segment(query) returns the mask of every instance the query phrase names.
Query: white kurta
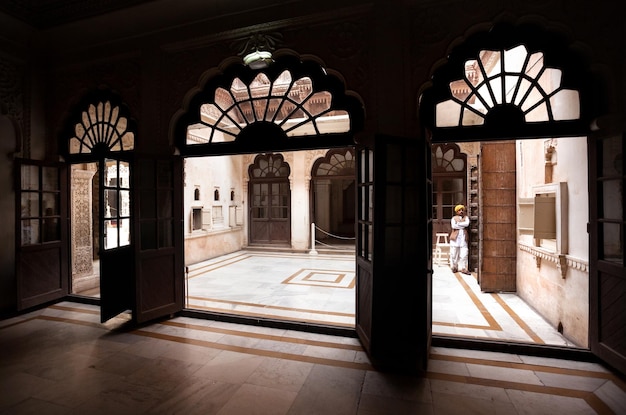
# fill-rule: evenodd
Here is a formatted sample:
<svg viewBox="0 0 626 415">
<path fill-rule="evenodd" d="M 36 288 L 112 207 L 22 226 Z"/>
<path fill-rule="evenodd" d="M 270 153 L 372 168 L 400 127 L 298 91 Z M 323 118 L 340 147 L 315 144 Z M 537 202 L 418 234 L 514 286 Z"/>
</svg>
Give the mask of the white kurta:
<svg viewBox="0 0 626 415">
<path fill-rule="evenodd" d="M 453 270 L 467 270 L 468 264 L 468 247 L 465 232 L 468 232 L 467 228 L 469 227 L 470 221 L 468 215 L 462 218 L 459 216 L 454 216 L 451 220 L 451 228 L 459 230 L 457 238 L 449 241 L 450 245 L 450 265 Z"/>
</svg>

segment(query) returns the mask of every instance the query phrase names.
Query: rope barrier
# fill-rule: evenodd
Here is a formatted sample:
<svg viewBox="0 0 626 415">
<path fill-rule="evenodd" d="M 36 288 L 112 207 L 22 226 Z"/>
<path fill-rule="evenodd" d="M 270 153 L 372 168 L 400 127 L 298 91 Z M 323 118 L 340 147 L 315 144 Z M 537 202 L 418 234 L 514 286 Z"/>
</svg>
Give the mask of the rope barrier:
<svg viewBox="0 0 626 415">
<path fill-rule="evenodd" d="M 350 240 L 356 240 L 356 237 L 344 237 L 337 235 L 335 235 L 325 231 L 317 226 L 318 225 L 315 225 L 315 229 L 327 235 L 337 239 Z"/>
<path fill-rule="evenodd" d="M 312 245 L 310 253 L 313 254 L 317 254 L 317 251 L 315 251 L 315 246 L 320 245 L 325 247 L 329 249 L 338 249 L 336 250 L 346 249 L 346 246 L 334 246 L 323 242 L 319 240 L 315 239 L 315 231 L 317 230 L 324 234 L 336 239 L 343 240 L 349 240 L 356 241 L 356 237 L 346 237 L 332 234 L 320 228 L 312 222 L 311 224 L 311 233 Z"/>
</svg>

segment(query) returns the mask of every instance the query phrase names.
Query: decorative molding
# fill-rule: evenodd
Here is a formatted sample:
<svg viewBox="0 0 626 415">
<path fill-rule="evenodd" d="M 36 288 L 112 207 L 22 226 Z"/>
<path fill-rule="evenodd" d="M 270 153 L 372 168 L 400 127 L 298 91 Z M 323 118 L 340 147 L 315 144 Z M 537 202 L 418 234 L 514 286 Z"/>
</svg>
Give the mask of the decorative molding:
<svg viewBox="0 0 626 415">
<path fill-rule="evenodd" d="M 583 260 L 566 255 L 548 251 L 542 248 L 527 245 L 522 243 L 518 243 L 518 246 L 521 251 L 529 253 L 535 257 L 537 268 L 541 268 L 542 261 L 546 261 L 555 264 L 557 269 L 560 271 L 561 277 L 565 279 L 568 269 L 574 269 L 583 272 L 589 272 L 588 262 Z"/>
<path fill-rule="evenodd" d="M 5 115 L 11 119 L 17 127 L 15 148 L 12 149 L 12 153 L 23 152 L 22 157 L 30 157 L 30 137 L 28 125 L 25 121 L 28 117 L 25 113 L 25 107 L 24 102 L 26 94 L 23 76 L 25 69 L 17 66 L 4 59 L 0 59 L 0 114 Z"/>
</svg>

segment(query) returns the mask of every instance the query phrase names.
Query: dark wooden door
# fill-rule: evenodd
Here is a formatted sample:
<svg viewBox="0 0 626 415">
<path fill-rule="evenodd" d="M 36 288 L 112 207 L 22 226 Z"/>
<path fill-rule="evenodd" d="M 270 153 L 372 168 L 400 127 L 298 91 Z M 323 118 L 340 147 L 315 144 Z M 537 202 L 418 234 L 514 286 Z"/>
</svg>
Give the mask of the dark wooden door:
<svg viewBox="0 0 626 415">
<path fill-rule="evenodd" d="M 133 243 L 134 239 L 132 210 L 133 200 L 131 200 L 131 161 L 112 158 L 105 158 L 99 164 L 99 231 L 100 287 L 101 321 L 104 322 L 125 311 L 134 311 L 134 287 L 135 275 Z"/>
<path fill-rule="evenodd" d="M 374 282 L 373 278 L 374 230 L 374 149 L 359 145 L 356 149 L 357 169 L 356 181 L 357 191 L 357 211 L 356 260 L 356 330 L 360 340 L 368 354 L 372 355 L 373 306 Z"/>
<path fill-rule="evenodd" d="M 589 325 L 590 347 L 593 353 L 622 373 L 626 373 L 626 267 L 624 263 L 626 246 L 625 241 L 626 218 L 624 210 L 626 199 L 624 188 L 626 180 L 625 172 L 626 162 L 623 155 L 625 143 L 624 135 L 599 138 L 593 137 L 589 139 L 590 229 L 590 320 Z"/>
<path fill-rule="evenodd" d="M 509 141 L 481 142 L 482 212 L 482 236 L 483 240 L 482 265 L 480 272 L 480 282 L 481 290 L 487 292 L 516 291 L 516 253 L 517 249 L 516 226 L 516 152 L 515 141 Z"/>
<path fill-rule="evenodd" d="M 50 163 L 28 160 L 16 160 L 16 242 L 17 309 L 22 310 L 61 298 L 68 294 L 69 278 L 68 249 L 68 217 L 67 166 L 57 163 Z"/>
<path fill-rule="evenodd" d="M 466 204 L 466 197 L 465 180 L 464 176 L 453 176 L 435 175 L 433 172 L 433 236 L 437 233 L 449 233 L 451 229 L 451 220 L 454 215 L 454 207 L 459 204 Z"/>
<path fill-rule="evenodd" d="M 290 243 L 290 204 L 291 206 L 289 183 L 288 179 L 284 178 L 277 178 L 273 180 L 264 179 L 250 184 L 250 244 L 277 244 L 284 245 Z"/>
<path fill-rule="evenodd" d="M 428 356 L 432 320 L 431 313 L 431 243 L 429 230 L 432 189 L 429 185 L 430 170 L 430 148 L 421 141 L 395 137 L 377 136 L 373 148 L 361 147 L 357 149 L 358 168 L 357 181 L 358 192 L 357 231 L 357 332 L 373 364 L 385 369 L 413 373 L 425 370 Z"/>
<path fill-rule="evenodd" d="M 467 191 L 467 158 L 465 154 L 461 153 L 459 146 L 455 144 L 432 144 L 432 172 L 433 194 L 433 243 L 436 243 L 436 233 L 449 233 L 451 229 L 450 221 L 454 214 L 454 207 L 459 204 L 468 204 Z"/>
<path fill-rule="evenodd" d="M 135 196 L 135 231 L 137 243 L 134 245 L 136 277 L 134 283 L 135 320 L 140 323 L 175 313 L 183 309 L 184 291 L 184 283 L 183 196 L 182 159 L 178 157 L 162 159 L 138 158 L 134 183 L 140 191 Z"/>
</svg>

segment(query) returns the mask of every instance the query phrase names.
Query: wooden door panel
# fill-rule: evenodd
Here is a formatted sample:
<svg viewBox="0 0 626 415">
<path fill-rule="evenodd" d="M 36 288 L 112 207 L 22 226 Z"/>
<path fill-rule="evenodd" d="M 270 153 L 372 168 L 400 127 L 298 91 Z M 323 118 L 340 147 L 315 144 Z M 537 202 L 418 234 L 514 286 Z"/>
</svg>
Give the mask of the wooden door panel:
<svg viewBox="0 0 626 415">
<path fill-rule="evenodd" d="M 269 222 L 265 220 L 261 221 L 257 220 L 253 220 L 251 223 L 250 235 L 250 243 L 269 243 L 270 239 L 269 234 Z"/>
<path fill-rule="evenodd" d="M 357 318 L 356 325 L 357 333 L 366 351 L 370 352 L 371 335 L 372 327 L 372 290 L 373 284 L 370 263 L 361 258 L 357 258 L 356 267 L 357 282 L 356 313 Z"/>
<path fill-rule="evenodd" d="M 373 150 L 359 145 L 356 149 L 357 173 L 356 177 L 357 195 L 357 224 L 356 253 L 356 317 L 355 321 L 357 334 L 369 357 L 373 356 L 372 341 L 373 297 L 374 293 L 373 270 L 373 218 L 374 212 L 373 199 L 374 169 Z"/>
<path fill-rule="evenodd" d="M 590 235 L 589 239 L 590 253 L 590 300 L 589 335 L 591 351 L 601 359 L 622 373 L 626 375 L 626 298 L 626 250 L 624 210 L 626 203 L 626 194 L 615 189 L 624 189 L 626 182 L 626 158 L 622 157 L 626 142 L 624 134 L 606 137 L 592 137 L 588 138 L 590 187 L 589 192 Z"/>
<path fill-rule="evenodd" d="M 289 223 L 285 220 L 276 220 L 269 223 L 269 238 L 272 243 L 289 243 L 290 239 L 290 227 Z"/>
<path fill-rule="evenodd" d="M 600 272 L 599 276 L 600 294 L 602 300 L 600 313 L 603 317 L 600 322 L 599 332 L 600 334 L 599 339 L 601 344 L 605 347 L 620 353 L 623 353 L 626 342 L 626 313 L 624 313 L 626 301 L 626 277 L 622 277 Z M 622 357 L 626 358 L 623 354 Z"/>
<path fill-rule="evenodd" d="M 28 251 L 22 251 L 19 256 L 19 265 L 18 263 L 20 277 L 19 296 L 19 309 L 24 309 L 48 302 L 59 298 L 66 294 L 67 286 L 67 277 L 63 270 L 63 265 L 61 261 L 61 248 L 58 243 L 54 245 Z"/>
<path fill-rule="evenodd" d="M 99 255 L 100 259 L 100 286 L 101 308 L 101 322 L 105 322 L 123 312 L 134 309 L 134 277 L 135 279 L 133 250 L 131 246 L 128 246 L 111 250 L 101 250 Z"/>
<path fill-rule="evenodd" d="M 373 364 L 382 369 L 412 373 L 424 371 L 427 363 L 432 320 L 430 310 L 432 297 L 429 266 L 431 255 L 430 234 L 428 230 L 432 190 L 428 184 L 430 151 L 425 142 L 397 137 L 377 136 L 373 150 L 359 149 L 359 175 L 357 181 L 359 189 L 357 280 L 359 285 L 357 291 L 357 332 Z M 370 223 L 375 224 L 373 240 L 369 240 L 370 235 L 368 229 Z M 416 270 L 407 274 L 406 269 Z M 370 194 L 375 200 L 368 200 Z M 369 152 L 373 155 L 370 161 Z"/>
<path fill-rule="evenodd" d="M 284 178 L 280 178 L 273 181 L 265 179 L 260 183 L 254 183 L 249 186 L 251 203 L 249 215 L 250 219 L 249 240 L 251 244 L 289 244 L 291 236 L 290 219 L 290 199 L 288 183 Z M 259 191 L 261 194 L 254 193 Z"/>
<path fill-rule="evenodd" d="M 15 211 L 17 303 L 17 309 L 22 310 L 61 298 L 68 294 L 69 282 L 69 271 L 67 219 L 68 215 L 67 167 L 63 164 L 29 160 L 16 160 L 17 173 L 16 178 L 16 207 Z"/>
<path fill-rule="evenodd" d="M 183 174 L 182 159 L 178 157 L 170 158 L 142 158 L 137 161 L 136 186 L 141 188 L 134 211 L 136 219 L 135 233 L 140 235 L 144 232 L 154 233 L 154 237 L 143 243 L 143 237 L 140 243 L 134 245 L 136 270 L 134 300 L 136 305 L 135 320 L 139 323 L 170 315 L 182 310 L 184 302 L 184 280 L 183 191 Z M 151 208 L 141 209 L 143 205 Z"/>
<path fill-rule="evenodd" d="M 516 184 L 515 141 L 507 142 L 489 142 L 481 144 L 481 169 L 483 204 L 482 209 L 483 233 L 483 255 L 482 266 L 480 270 L 480 282 L 481 290 L 487 292 L 516 291 L 516 203 L 515 198 Z"/>
<path fill-rule="evenodd" d="M 176 311 L 180 310 L 179 290 L 169 288 L 177 286 L 176 258 L 173 251 L 170 255 L 161 254 L 157 256 L 151 257 L 147 254 L 140 262 L 140 268 L 138 274 L 142 276 L 139 283 L 139 291 L 141 292 L 140 301 L 137 305 L 137 314 L 142 317 L 137 320 L 148 321 L 172 313 L 172 309 Z"/>
<path fill-rule="evenodd" d="M 134 186 L 130 183 L 132 166 L 128 158 L 117 155 L 100 159 L 98 171 L 99 210 L 99 244 L 101 321 L 105 322 L 119 314 L 129 310 L 135 315 L 134 290 L 135 273 L 134 252 L 132 244 L 134 240 L 132 209 L 134 202 L 132 195 Z"/>
</svg>

